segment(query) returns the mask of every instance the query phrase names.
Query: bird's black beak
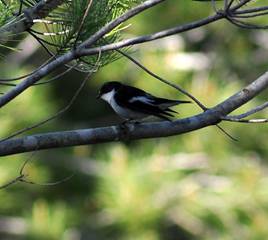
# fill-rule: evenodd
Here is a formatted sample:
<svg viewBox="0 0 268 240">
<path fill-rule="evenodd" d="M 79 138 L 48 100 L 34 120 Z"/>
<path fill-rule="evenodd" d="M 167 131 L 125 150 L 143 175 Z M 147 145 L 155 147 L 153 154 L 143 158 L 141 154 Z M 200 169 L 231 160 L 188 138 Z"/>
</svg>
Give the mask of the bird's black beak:
<svg viewBox="0 0 268 240">
<path fill-rule="evenodd" d="M 99 92 L 98 95 L 97 94 L 96 99 L 100 99 L 101 95 Z"/>
</svg>

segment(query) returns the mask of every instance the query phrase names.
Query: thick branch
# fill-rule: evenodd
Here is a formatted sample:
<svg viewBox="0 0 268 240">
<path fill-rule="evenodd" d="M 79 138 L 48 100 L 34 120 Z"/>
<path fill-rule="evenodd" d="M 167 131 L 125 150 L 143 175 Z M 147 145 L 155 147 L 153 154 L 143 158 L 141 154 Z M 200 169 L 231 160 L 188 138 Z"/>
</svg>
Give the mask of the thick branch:
<svg viewBox="0 0 268 240">
<path fill-rule="evenodd" d="M 216 124 L 222 120 L 220 119 L 230 113 L 252 99 L 262 91 L 268 88 L 268 71 L 263 75 L 246 87 L 223 102 L 211 109 L 203 113 L 187 118 L 177 120 L 172 122 L 147 123 L 136 125 L 130 125 L 128 128 L 127 134 L 123 134 L 122 130 L 117 126 L 106 127 L 71 131 L 57 132 L 28 136 L 20 138 L 8 140 L 0 143 L 0 154 L 1 156 L 44 149 L 57 148 L 71 146 L 91 144 L 124 140 L 128 139 L 128 140 L 148 138 L 164 137 L 181 134 L 203 128 L 207 126 Z"/>
<path fill-rule="evenodd" d="M 52 71 L 65 64 L 75 59 L 75 52 L 71 51 L 57 58 L 41 68 L 28 77 L 22 82 L 20 83 L 15 87 L 10 90 L 2 96 L 0 98 L 0 107 L 1 107 L 8 103 L 17 96 L 31 86 L 41 79 L 45 76 L 52 72 Z"/>
</svg>

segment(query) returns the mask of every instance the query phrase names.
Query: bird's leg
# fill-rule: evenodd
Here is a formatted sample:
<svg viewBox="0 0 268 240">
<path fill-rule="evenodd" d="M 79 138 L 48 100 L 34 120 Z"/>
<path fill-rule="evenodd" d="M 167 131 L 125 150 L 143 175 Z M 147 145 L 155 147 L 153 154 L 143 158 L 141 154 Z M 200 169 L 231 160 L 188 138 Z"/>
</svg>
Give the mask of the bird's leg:
<svg viewBox="0 0 268 240">
<path fill-rule="evenodd" d="M 126 141 L 128 138 L 128 132 L 129 130 L 127 124 L 131 122 L 133 120 L 131 119 L 125 119 L 124 121 L 119 124 L 119 126 L 120 136 L 121 140 Z"/>
<path fill-rule="evenodd" d="M 123 133 L 127 133 L 128 128 L 127 125 L 129 123 L 131 123 L 132 119 L 125 119 L 124 121 L 119 124 L 119 127 Z"/>
<path fill-rule="evenodd" d="M 128 130 L 128 129 L 127 125 L 130 124 L 137 125 L 141 123 L 140 121 L 132 119 L 126 119 L 122 122 L 121 122 L 119 126 L 123 133 L 126 134 L 127 134 Z"/>
<path fill-rule="evenodd" d="M 129 124 L 131 121 L 131 119 L 125 119 L 124 121 L 120 123 L 120 127 L 125 128 L 128 122 Z"/>
<path fill-rule="evenodd" d="M 131 123 L 135 125 L 138 124 L 142 123 L 141 122 L 137 120 L 131 119 L 128 119 L 124 120 L 121 124 L 121 125 L 125 126 L 129 123 Z"/>
</svg>

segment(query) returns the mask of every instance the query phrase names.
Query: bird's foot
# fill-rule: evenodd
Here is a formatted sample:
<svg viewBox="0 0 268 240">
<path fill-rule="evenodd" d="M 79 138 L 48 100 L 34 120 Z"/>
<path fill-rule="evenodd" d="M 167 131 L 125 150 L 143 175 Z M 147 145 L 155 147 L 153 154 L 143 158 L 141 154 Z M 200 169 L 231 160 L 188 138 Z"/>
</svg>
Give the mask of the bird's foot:
<svg viewBox="0 0 268 240">
<path fill-rule="evenodd" d="M 128 130 L 128 124 L 130 124 L 132 120 L 133 119 L 127 119 L 125 120 L 119 124 L 119 128 L 120 128 L 122 132 L 127 132 Z"/>
<path fill-rule="evenodd" d="M 125 120 L 119 124 L 119 127 L 122 129 L 127 127 L 127 124 L 131 122 L 131 121 L 132 120 L 129 119 Z"/>
<path fill-rule="evenodd" d="M 126 119 L 128 120 L 124 120 L 120 125 L 124 127 L 128 125 L 126 124 L 132 124 L 137 125 L 135 124 L 139 124 L 142 122 L 132 119 Z"/>
<path fill-rule="evenodd" d="M 142 123 L 136 120 L 130 119 L 126 119 L 128 120 L 125 120 L 119 124 L 119 128 L 121 133 L 121 138 L 126 140 L 128 139 L 128 135 L 130 130 L 131 129 L 133 128 L 130 126 L 136 125 Z"/>
<path fill-rule="evenodd" d="M 120 123 L 118 127 L 119 127 L 120 137 L 121 140 L 126 141 L 128 140 L 128 133 L 129 131 L 128 126 L 128 122 L 129 124 L 131 120 L 127 119 Z"/>
</svg>

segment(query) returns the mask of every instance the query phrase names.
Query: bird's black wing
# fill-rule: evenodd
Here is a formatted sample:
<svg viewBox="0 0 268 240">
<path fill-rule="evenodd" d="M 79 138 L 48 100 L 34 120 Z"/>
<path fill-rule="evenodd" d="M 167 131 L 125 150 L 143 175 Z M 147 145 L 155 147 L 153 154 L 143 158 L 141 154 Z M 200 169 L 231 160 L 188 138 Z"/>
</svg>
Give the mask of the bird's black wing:
<svg viewBox="0 0 268 240">
<path fill-rule="evenodd" d="M 130 99 L 137 97 L 142 97 L 146 98 L 148 103 L 156 105 L 158 105 L 162 108 L 161 109 L 165 110 L 165 108 L 171 107 L 180 104 L 187 103 L 191 103 L 191 101 L 179 100 L 174 100 L 158 97 L 155 96 L 138 88 L 130 86 L 124 86 L 124 87 L 120 89 L 119 94 L 124 93 L 125 96 Z"/>
<path fill-rule="evenodd" d="M 158 105 L 155 104 L 155 100 L 154 99 L 155 97 L 139 89 L 133 87 L 129 87 L 127 88 L 120 88 L 115 95 L 115 100 L 117 104 L 121 106 L 132 110 L 138 112 L 159 117 L 166 120 L 171 120 L 167 117 L 173 117 L 173 115 L 166 111 L 161 109 Z"/>
<path fill-rule="evenodd" d="M 156 97 L 152 95 L 147 92 L 146 92 L 141 89 L 134 87 L 130 86 L 126 86 L 126 87 L 121 88 L 119 92 L 120 93 L 122 92 L 130 98 L 138 96 L 143 96 L 148 98 L 152 100 L 154 100 Z"/>
</svg>

